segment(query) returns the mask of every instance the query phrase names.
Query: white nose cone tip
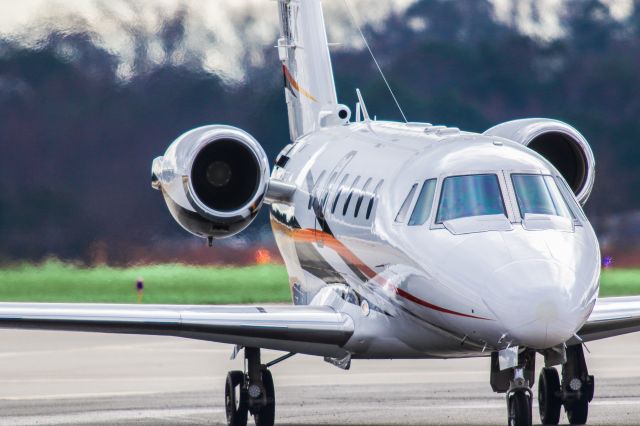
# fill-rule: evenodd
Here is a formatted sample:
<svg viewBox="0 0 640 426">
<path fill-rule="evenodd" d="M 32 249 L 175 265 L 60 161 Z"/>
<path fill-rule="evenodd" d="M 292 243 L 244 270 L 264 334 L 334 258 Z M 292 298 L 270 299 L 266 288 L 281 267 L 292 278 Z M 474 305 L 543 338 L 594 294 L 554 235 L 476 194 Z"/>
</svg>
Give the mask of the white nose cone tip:
<svg viewBox="0 0 640 426">
<path fill-rule="evenodd" d="M 553 322 L 557 320 L 559 316 L 559 312 L 558 308 L 556 304 L 553 300 L 548 299 L 537 304 L 536 311 L 536 316 L 537 320 L 542 322 L 547 323 Z"/>
<path fill-rule="evenodd" d="M 508 327 L 508 334 L 513 340 L 513 344 L 517 344 L 521 346 L 526 346 L 535 349 L 543 349 L 562 344 L 572 337 L 579 322 L 578 318 L 573 315 L 569 312 L 563 310 L 562 304 L 550 299 L 546 299 L 537 303 L 534 302 L 529 308 L 521 307 L 519 322 L 513 321 L 509 324 L 505 323 Z"/>
<path fill-rule="evenodd" d="M 578 297 L 582 292 L 580 281 L 572 269 L 555 261 L 537 259 L 513 262 L 498 269 L 494 273 L 496 290 L 492 295 L 494 301 L 502 300 L 495 310 L 502 324 L 515 344 L 536 349 L 543 349 L 561 344 L 571 338 L 583 317 L 582 297 Z"/>
</svg>

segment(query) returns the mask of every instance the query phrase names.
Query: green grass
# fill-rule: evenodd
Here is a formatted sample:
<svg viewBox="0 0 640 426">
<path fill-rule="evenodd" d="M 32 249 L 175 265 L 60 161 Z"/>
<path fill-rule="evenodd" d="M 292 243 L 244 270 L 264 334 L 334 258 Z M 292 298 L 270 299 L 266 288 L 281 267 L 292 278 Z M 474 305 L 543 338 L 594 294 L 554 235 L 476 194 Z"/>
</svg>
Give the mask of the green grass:
<svg viewBox="0 0 640 426">
<path fill-rule="evenodd" d="M 266 265 L 230 268 L 218 267 L 203 267 L 179 265 L 159 265 L 122 268 L 102 267 L 84 268 L 52 261 L 39 265 L 27 264 L 0 270 L 0 301 L 62 302 L 136 303 L 137 295 L 135 283 L 138 277 L 142 277 L 144 281 L 143 303 L 174 304 L 226 304 L 268 302 L 289 302 L 290 298 L 287 274 L 283 265 Z"/>
<path fill-rule="evenodd" d="M 290 296 L 286 271 L 283 265 L 270 265 L 239 267 L 203 267 L 179 265 L 160 265 L 123 268 L 102 267 L 84 268 L 54 261 L 38 265 L 27 264 L 0 269 L 0 301 L 69 302 L 135 303 L 137 298 L 135 286 L 137 277 L 143 277 L 145 286 L 143 302 L 165 304 L 225 304 L 271 302 L 290 302 Z M 640 269 L 609 269 L 602 272 L 600 296 L 640 295 Z"/>
<path fill-rule="evenodd" d="M 604 297 L 611 296 L 640 295 L 640 269 L 608 269 L 603 271 L 601 277 L 601 285 L 600 296 Z"/>
</svg>

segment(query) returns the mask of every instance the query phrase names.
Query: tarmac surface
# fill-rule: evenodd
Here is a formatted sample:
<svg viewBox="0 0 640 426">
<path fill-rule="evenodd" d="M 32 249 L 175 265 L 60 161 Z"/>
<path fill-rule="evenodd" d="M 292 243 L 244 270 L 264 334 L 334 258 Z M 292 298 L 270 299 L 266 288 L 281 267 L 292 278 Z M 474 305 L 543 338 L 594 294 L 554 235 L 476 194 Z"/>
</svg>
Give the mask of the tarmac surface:
<svg viewBox="0 0 640 426">
<path fill-rule="evenodd" d="M 230 360 L 231 346 L 169 337 L 110 335 L 82 333 L 1 330 L 0 338 L 0 425 L 57 425 L 110 424 L 143 425 L 224 424 L 223 387 L 227 370 L 242 368 L 242 359 Z M 272 368 L 276 386 L 277 424 L 388 425 L 506 425 L 506 407 L 504 396 L 492 393 L 489 384 L 489 359 L 433 360 L 353 361 L 351 371 L 343 371 L 315 357 L 296 356 Z M 596 380 L 595 398 L 590 407 L 590 425 L 640 425 L 640 333 L 589 344 L 588 365 Z M 276 358 L 280 353 L 265 352 L 263 362 Z M 534 403 L 534 422 L 540 422 Z M 538 367 L 543 363 L 539 356 Z"/>
</svg>

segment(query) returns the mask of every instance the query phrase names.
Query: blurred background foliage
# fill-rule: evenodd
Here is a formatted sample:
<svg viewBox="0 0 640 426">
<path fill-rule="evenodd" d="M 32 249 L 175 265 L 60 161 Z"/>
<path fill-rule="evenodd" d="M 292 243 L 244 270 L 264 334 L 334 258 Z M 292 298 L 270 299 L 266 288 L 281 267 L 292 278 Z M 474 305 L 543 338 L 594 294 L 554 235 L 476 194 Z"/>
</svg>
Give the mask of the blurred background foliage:
<svg viewBox="0 0 640 426">
<path fill-rule="evenodd" d="M 0 48 L 0 261 L 39 260 L 49 256 L 92 263 L 117 263 L 192 260 L 238 262 L 226 249 L 203 253 L 199 242 L 185 234 L 171 219 L 159 194 L 149 188 L 151 159 L 162 154 L 170 142 L 189 128 L 210 123 L 234 124 L 253 134 L 263 145 L 272 161 L 289 139 L 280 69 L 274 47 L 276 32 L 251 36 L 255 25 L 253 15 L 238 19 L 237 31 L 252 50 L 228 55 L 230 65 L 225 72 L 211 66 L 197 44 L 226 44 L 213 27 L 194 44 L 188 28 L 199 13 L 195 2 L 185 1 L 171 11 L 156 10 L 159 23 L 150 29 L 141 22 L 102 11 L 106 19 L 116 22 L 132 53 L 127 57 L 108 46 L 92 26 L 71 14 L 73 25 L 49 25 L 26 41 L 20 39 L 32 30 L 1 34 Z M 423 0 L 403 2 L 403 7 L 388 10 L 381 19 L 365 22 L 365 31 L 409 119 L 449 125 L 480 132 L 500 122 L 522 117 L 541 116 L 560 119 L 577 127 L 591 143 L 597 159 L 597 182 L 586 209 L 600 236 L 604 252 L 617 254 L 621 264 L 640 264 L 640 255 L 633 254 L 640 242 L 640 64 L 640 0 L 621 0 L 627 12 L 615 14 L 615 1 L 595 0 L 561 1 L 555 28 L 547 24 L 543 2 L 520 0 Z M 356 86 L 362 90 L 370 113 L 380 119 L 400 119 L 389 94 L 354 32 L 334 30 L 329 33 L 343 44 L 331 52 L 341 102 L 353 105 Z M 271 245 L 266 209 L 243 236 L 223 244 L 241 250 Z M 259 10 L 276 20 L 274 4 Z M 522 24 L 522 5 L 527 6 L 528 27 Z M 513 14 L 498 19 L 498 7 Z M 130 11 L 142 3 L 127 2 Z M 330 15 L 327 20 L 330 30 L 334 22 Z"/>
</svg>

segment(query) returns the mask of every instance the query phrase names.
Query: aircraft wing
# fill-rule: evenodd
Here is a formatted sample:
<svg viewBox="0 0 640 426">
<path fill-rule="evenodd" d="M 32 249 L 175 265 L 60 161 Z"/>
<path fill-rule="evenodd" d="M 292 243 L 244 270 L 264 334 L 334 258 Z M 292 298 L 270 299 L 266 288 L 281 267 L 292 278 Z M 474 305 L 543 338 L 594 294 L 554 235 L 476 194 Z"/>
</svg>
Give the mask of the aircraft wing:
<svg viewBox="0 0 640 426">
<path fill-rule="evenodd" d="M 619 297 L 599 298 L 596 303 L 594 309 L 586 323 L 577 333 L 580 338 L 584 341 L 596 340 L 615 336 L 633 332 L 640 331 L 640 296 L 633 296 L 629 297 Z"/>
<path fill-rule="evenodd" d="M 342 347 L 352 335 L 354 328 L 352 319 L 346 314 L 338 313 L 327 306 L 209 306 L 163 305 L 94 304 L 24 303 L 0 303 L 0 328 L 13 328 L 59 330 L 176 336 L 254 347 L 325 356 L 340 357 L 346 354 Z"/>
</svg>

